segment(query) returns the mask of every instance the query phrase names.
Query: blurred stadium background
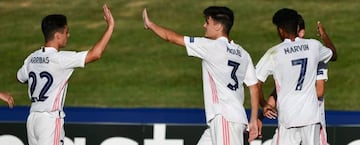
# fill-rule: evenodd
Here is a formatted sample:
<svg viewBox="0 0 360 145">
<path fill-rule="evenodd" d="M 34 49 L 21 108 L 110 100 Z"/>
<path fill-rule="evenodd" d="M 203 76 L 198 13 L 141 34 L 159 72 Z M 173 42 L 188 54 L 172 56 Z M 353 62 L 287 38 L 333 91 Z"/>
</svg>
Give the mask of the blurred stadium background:
<svg viewBox="0 0 360 145">
<path fill-rule="evenodd" d="M 278 1 L 272 0 L 229 0 L 225 1 L 215 0 L 194 1 L 190 0 L 173 1 L 167 0 L 122 0 L 112 1 L 96 0 L 92 1 L 80 0 L 58 0 L 54 1 L 40 0 L 0 0 L 0 27 L 1 33 L 0 37 L 1 55 L 0 91 L 8 91 L 15 97 L 16 105 L 29 105 L 26 89 L 26 85 L 18 84 L 15 78 L 16 72 L 27 55 L 41 46 L 43 42 L 40 26 L 41 19 L 47 14 L 60 13 L 67 15 L 71 35 L 66 50 L 87 50 L 96 42 L 104 30 L 105 24 L 103 20 L 102 5 L 108 2 L 116 21 L 116 27 L 109 45 L 102 59 L 81 69 L 76 70 L 69 82 L 66 106 L 109 107 L 160 107 L 203 108 L 201 69 L 200 59 L 187 57 L 183 48 L 165 42 L 143 28 L 141 12 L 144 7 L 148 8 L 149 14 L 153 21 L 186 35 L 202 36 L 204 32 L 202 26 L 204 22 L 202 10 L 210 5 L 222 5 L 230 7 L 235 12 L 235 23 L 230 37 L 248 50 L 252 57 L 255 65 L 268 48 L 280 42 L 271 20 L 273 13 L 280 8 L 287 7 L 296 9 L 302 14 L 306 22 L 307 37 L 316 39 L 316 23 L 319 19 L 323 24 L 338 50 L 338 61 L 329 63 L 329 80 L 326 87 L 326 108 L 336 110 L 360 110 L 358 95 L 360 90 L 357 77 L 360 73 L 358 56 L 360 48 L 359 37 L 360 23 L 357 23 L 360 18 L 360 2 L 356 0 L 345 0 L 341 1 L 331 0 Z M 268 95 L 273 85 L 270 81 L 263 91 Z M 246 99 L 246 106 L 249 106 L 249 99 Z"/>
</svg>

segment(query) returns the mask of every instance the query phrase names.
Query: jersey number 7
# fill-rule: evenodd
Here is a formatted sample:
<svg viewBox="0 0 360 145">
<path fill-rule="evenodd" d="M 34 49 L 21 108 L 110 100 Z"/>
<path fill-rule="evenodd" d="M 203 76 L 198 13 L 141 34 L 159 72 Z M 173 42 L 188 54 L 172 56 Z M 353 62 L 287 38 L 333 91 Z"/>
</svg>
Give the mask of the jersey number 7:
<svg viewBox="0 0 360 145">
<path fill-rule="evenodd" d="M 298 80 L 297 85 L 295 89 L 297 91 L 301 91 L 303 84 L 306 72 L 307 66 L 307 60 L 309 59 L 305 58 L 301 58 L 301 59 L 292 60 L 292 66 L 299 65 L 301 66 L 300 73 Z"/>
</svg>

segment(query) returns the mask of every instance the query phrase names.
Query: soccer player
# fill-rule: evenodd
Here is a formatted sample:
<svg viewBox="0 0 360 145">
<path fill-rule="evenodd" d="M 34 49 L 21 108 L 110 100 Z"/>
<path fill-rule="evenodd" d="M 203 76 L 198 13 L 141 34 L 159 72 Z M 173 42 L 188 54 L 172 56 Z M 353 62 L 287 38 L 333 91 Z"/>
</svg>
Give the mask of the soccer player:
<svg viewBox="0 0 360 145">
<path fill-rule="evenodd" d="M 321 121 L 320 120 L 321 125 L 320 132 L 320 144 L 323 145 L 327 145 L 327 139 L 326 126 L 325 117 L 324 98 L 325 84 L 328 78 L 327 73 L 328 71 L 327 64 L 320 62 L 318 65 L 318 67 L 315 88 L 316 86 L 317 97 L 318 97 Z M 266 117 L 271 119 L 275 119 L 277 116 L 277 112 L 275 107 L 276 105 L 276 100 L 277 98 L 275 89 L 269 97 L 267 103 L 268 103 L 266 107 L 264 107 L 264 117 L 262 113 L 260 117 L 259 115 L 258 123 L 259 129 L 262 125 L 262 118 Z M 272 145 L 276 145 L 278 133 L 278 129 L 276 129 L 272 141 Z M 260 137 L 261 135 L 261 130 L 259 133 Z"/>
<path fill-rule="evenodd" d="M 328 67 L 326 63 L 320 62 L 318 65 L 317 71 L 316 84 L 315 83 L 317 95 L 319 103 L 320 114 L 321 118 L 320 139 L 321 145 L 327 145 L 327 137 L 326 128 L 325 115 L 324 100 L 325 84 L 328 78 L 327 71 L 328 73 Z M 267 103 L 262 103 L 263 108 L 264 106 L 264 113 L 259 116 L 258 122 L 259 130 L 261 128 L 263 115 L 271 119 L 273 119 L 277 117 L 277 112 L 275 107 L 276 105 L 276 90 L 274 89 L 268 99 Z M 333 54 L 330 60 L 331 61 L 335 61 L 337 60 L 337 56 L 336 49 L 334 45 L 328 36 L 322 24 L 318 20 L 317 27 L 318 33 L 323 42 L 326 47 L 330 48 Z M 299 31 L 298 33 L 299 37 L 304 38 L 305 34 L 305 23 L 300 14 L 299 16 Z M 275 145 L 275 144 L 277 137 L 277 128 L 273 137 L 273 145 Z M 260 131 L 259 134 L 260 138 L 261 136 L 261 130 Z M 263 99 L 264 98 L 260 98 L 260 100 Z"/>
<path fill-rule="evenodd" d="M 295 10 L 284 8 L 276 12 L 273 17 L 273 23 L 277 26 L 278 34 L 283 42 L 268 50 L 260 60 L 256 67 L 256 70 L 259 81 L 260 88 L 270 74 L 272 74 L 275 80 L 277 97 L 277 106 L 279 125 L 279 129 L 276 144 L 281 145 L 299 145 L 300 143 L 303 145 L 319 145 L 320 119 L 316 90 L 314 86 L 316 79 L 317 67 L 318 63 L 323 61 L 326 62 L 331 58 L 332 54 L 331 50 L 323 46 L 319 41 L 312 39 L 305 39 L 297 37 L 298 35 L 298 14 Z"/>
<path fill-rule="evenodd" d="M 325 117 L 324 98 L 325 84 L 328 78 L 327 73 L 328 71 L 327 64 L 320 62 L 318 65 L 317 75 L 316 79 L 316 84 L 315 84 L 319 103 L 320 115 L 321 118 L 320 123 L 321 124 L 320 131 L 320 144 L 323 145 L 327 145 L 327 139 L 326 126 Z M 264 108 L 264 114 L 261 114 L 261 116 L 259 116 L 258 123 L 259 128 L 263 127 L 262 126 L 262 118 L 266 117 L 271 119 L 275 119 L 277 116 L 277 112 L 275 107 L 276 105 L 276 101 L 277 97 L 275 89 L 269 97 L 267 103 L 268 103 Z M 275 129 L 275 132 L 272 139 L 272 145 L 276 145 L 278 138 L 278 129 Z M 260 129 L 259 135 L 261 138 L 261 131 Z"/>
<path fill-rule="evenodd" d="M 14 102 L 13 97 L 8 93 L 4 92 L 0 92 L 0 99 L 4 101 L 8 104 L 9 108 L 13 108 Z"/>
<path fill-rule="evenodd" d="M 68 51 L 62 51 L 60 50 L 66 46 L 69 35 L 69 28 L 67 24 L 66 16 L 58 14 L 49 15 L 43 18 L 41 26 L 45 41 L 45 45 L 31 54 L 26 58 L 23 65 L 17 72 L 17 79 L 22 83 L 28 83 L 28 93 L 32 103 L 27 121 L 27 132 L 29 145 L 63 145 L 65 133 L 63 128 L 65 113 L 64 115 L 63 109 L 67 88 L 68 80 L 75 68 L 82 67 L 101 58 L 102 54 L 106 47 L 111 37 L 115 25 L 113 17 L 106 3 L 103 7 L 104 14 L 104 18 L 107 24 L 107 27 L 104 33 L 97 43 L 89 50 L 80 52 Z"/>
<path fill-rule="evenodd" d="M 229 38 L 229 33 L 233 24 L 234 18 L 233 11 L 226 7 L 210 6 L 203 11 L 205 18 L 205 23 L 203 26 L 205 29 L 205 37 L 194 37 L 184 36 L 156 24 L 149 20 L 146 8 L 143 12 L 144 27 L 152 31 L 161 38 L 172 43 L 185 47 L 188 55 L 202 59 L 202 65 L 203 87 L 206 118 L 208 129 L 206 129 L 198 142 L 198 145 L 240 145 L 244 144 L 243 133 L 247 126 L 248 122 L 243 104 L 244 100 L 243 82 L 249 87 L 251 98 L 251 114 L 249 126 L 250 132 L 248 141 L 251 141 L 258 136 L 258 129 L 256 124 L 257 118 L 259 90 L 257 86 L 257 80 L 253 64 L 250 55 L 244 49 Z"/>
<path fill-rule="evenodd" d="M 327 71 L 328 73 L 328 67 L 326 63 L 322 62 L 321 61 L 318 65 L 317 71 L 316 84 L 315 84 L 319 105 L 321 119 L 320 138 L 321 145 L 327 145 L 327 135 L 326 130 L 325 113 L 324 100 L 325 84 L 328 78 Z M 328 36 L 322 24 L 318 20 L 317 27 L 318 33 L 323 42 L 326 47 L 330 48 L 333 54 L 330 60 L 331 61 L 336 61 L 337 59 L 337 55 L 336 48 Z M 275 118 L 277 117 L 276 108 L 275 109 L 276 103 L 276 90 L 274 89 L 267 102 L 269 104 L 264 107 L 264 115 L 271 119 Z M 300 14 L 299 19 L 299 34 L 298 32 L 299 37 L 304 38 L 305 34 L 305 23 L 303 19 Z M 275 144 L 277 137 L 277 130 L 276 128 L 275 133 L 273 139 L 273 145 L 275 145 Z M 258 120 L 258 126 L 262 126 L 262 124 L 261 120 Z M 263 116 L 258 117 L 263 119 Z M 261 131 L 259 133 L 261 136 Z"/>
</svg>

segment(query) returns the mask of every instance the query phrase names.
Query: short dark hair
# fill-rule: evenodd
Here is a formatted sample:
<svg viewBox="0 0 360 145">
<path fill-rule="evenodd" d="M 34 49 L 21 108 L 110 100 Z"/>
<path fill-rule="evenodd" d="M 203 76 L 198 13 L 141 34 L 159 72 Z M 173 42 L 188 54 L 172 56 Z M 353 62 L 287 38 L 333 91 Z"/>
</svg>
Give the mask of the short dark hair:
<svg viewBox="0 0 360 145">
<path fill-rule="evenodd" d="M 298 25 L 300 30 L 303 29 L 305 29 L 305 22 L 302 16 L 299 14 L 298 17 Z"/>
<path fill-rule="evenodd" d="M 234 15 L 232 10 L 226 7 L 218 6 L 211 6 L 207 8 L 202 12 L 207 20 L 210 16 L 214 21 L 218 22 L 222 24 L 224 28 L 224 32 L 227 34 L 229 34 L 231 29 L 233 25 L 234 19 Z"/>
<path fill-rule="evenodd" d="M 283 29 L 288 33 L 297 35 L 297 33 L 299 22 L 299 14 L 295 10 L 287 8 L 283 8 L 279 10 L 274 14 L 272 21 L 274 25 L 275 24 L 278 28 L 282 28 Z"/>
<path fill-rule="evenodd" d="M 43 18 L 41 25 L 41 28 L 44 36 L 45 42 L 46 42 L 53 39 L 55 31 L 56 32 L 62 32 L 67 24 L 67 20 L 66 16 L 59 14 L 52 14 Z"/>
</svg>

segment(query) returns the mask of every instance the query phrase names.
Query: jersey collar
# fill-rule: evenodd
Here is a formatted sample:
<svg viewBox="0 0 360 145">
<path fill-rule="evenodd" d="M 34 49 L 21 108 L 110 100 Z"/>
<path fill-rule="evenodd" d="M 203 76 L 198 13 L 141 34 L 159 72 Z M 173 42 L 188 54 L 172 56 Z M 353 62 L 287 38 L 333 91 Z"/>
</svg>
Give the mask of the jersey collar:
<svg viewBox="0 0 360 145">
<path fill-rule="evenodd" d="M 226 37 L 222 36 L 218 38 L 217 39 L 217 40 L 226 41 L 228 43 L 233 43 L 233 40 L 231 40 L 229 41 Z"/>
<path fill-rule="evenodd" d="M 45 49 L 45 51 L 52 52 L 57 52 L 57 49 L 53 47 L 41 47 L 41 49 Z"/>
<path fill-rule="evenodd" d="M 284 39 L 284 42 L 293 42 L 289 39 Z M 298 41 L 302 39 L 298 37 L 297 37 L 296 36 L 295 41 Z"/>
</svg>

